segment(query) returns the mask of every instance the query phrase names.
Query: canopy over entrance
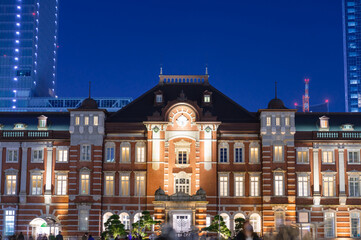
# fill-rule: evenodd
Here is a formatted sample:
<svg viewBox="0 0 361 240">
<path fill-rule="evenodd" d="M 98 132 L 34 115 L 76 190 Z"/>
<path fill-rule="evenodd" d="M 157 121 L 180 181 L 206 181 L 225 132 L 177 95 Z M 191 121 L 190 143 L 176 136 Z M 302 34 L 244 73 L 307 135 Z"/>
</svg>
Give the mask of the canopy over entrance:
<svg viewBox="0 0 361 240">
<path fill-rule="evenodd" d="M 44 235 L 45 233 L 48 237 L 51 233 L 52 235 L 56 235 L 59 233 L 60 227 L 60 223 L 56 220 L 51 217 L 46 217 L 44 218 L 36 218 L 34 219 L 29 223 L 28 234 L 33 236 L 34 239 L 40 235 Z"/>
</svg>

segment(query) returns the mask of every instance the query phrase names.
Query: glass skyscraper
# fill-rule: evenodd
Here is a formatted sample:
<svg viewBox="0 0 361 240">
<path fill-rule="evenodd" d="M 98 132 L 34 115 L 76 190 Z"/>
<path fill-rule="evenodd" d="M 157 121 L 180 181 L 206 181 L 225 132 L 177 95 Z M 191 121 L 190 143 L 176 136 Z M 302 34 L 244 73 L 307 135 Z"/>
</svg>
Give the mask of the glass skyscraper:
<svg viewBox="0 0 361 240">
<path fill-rule="evenodd" d="M 57 51 L 58 8 L 58 0 L 0 0 L 0 108 L 21 108 L 27 106 L 31 97 L 51 97 L 55 96 L 56 67 Z"/>
</svg>

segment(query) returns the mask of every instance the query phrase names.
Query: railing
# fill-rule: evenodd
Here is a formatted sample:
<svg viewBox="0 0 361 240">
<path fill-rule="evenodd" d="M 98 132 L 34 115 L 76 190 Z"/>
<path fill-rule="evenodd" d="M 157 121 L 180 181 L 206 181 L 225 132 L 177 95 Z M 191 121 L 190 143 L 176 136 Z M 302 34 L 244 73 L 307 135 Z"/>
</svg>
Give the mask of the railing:
<svg viewBox="0 0 361 240">
<path fill-rule="evenodd" d="M 25 138 L 29 139 L 36 138 L 51 138 L 53 135 L 53 131 L 38 131 L 20 130 L 2 130 L 4 131 L 0 131 L 0 138 L 6 139 L 13 138 Z"/>
<path fill-rule="evenodd" d="M 317 139 L 322 140 L 320 139 L 327 140 L 361 140 L 361 132 L 349 131 L 351 132 L 339 131 L 313 131 L 313 139 Z"/>
<path fill-rule="evenodd" d="M 161 75 L 159 76 L 160 78 L 159 83 L 162 84 L 183 83 L 189 83 L 198 84 L 207 83 L 208 81 L 208 75 Z"/>
</svg>

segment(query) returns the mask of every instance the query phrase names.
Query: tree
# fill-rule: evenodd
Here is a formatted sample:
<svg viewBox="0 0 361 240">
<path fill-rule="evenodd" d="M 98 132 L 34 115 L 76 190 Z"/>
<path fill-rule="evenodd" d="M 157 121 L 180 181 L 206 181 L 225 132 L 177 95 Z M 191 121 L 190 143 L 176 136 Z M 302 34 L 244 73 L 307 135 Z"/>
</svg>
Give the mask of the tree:
<svg viewBox="0 0 361 240">
<path fill-rule="evenodd" d="M 146 230 L 151 231 L 153 225 L 157 225 L 161 223 L 160 221 L 154 221 L 152 217 L 148 211 L 143 211 L 139 220 L 136 222 L 132 224 L 132 236 L 134 237 L 141 236 L 143 239 L 146 235 Z"/>
<path fill-rule="evenodd" d="M 111 236 L 115 237 L 119 235 L 119 236 L 123 236 L 127 234 L 124 224 L 121 223 L 120 218 L 118 215 L 114 214 L 115 215 L 110 216 L 108 220 L 104 223 L 105 229 L 105 230 L 102 234 L 102 235 L 105 239 L 109 239 Z"/>
<path fill-rule="evenodd" d="M 242 231 L 244 228 L 245 219 L 243 218 L 237 218 L 233 221 L 235 221 L 235 230 L 237 236 L 238 232 Z"/>
<path fill-rule="evenodd" d="M 226 225 L 226 224 L 223 219 L 222 216 L 218 215 L 216 215 L 209 226 L 203 229 L 205 231 L 211 232 L 215 232 L 221 235 L 222 238 L 227 239 L 231 236 L 231 232 Z"/>
</svg>

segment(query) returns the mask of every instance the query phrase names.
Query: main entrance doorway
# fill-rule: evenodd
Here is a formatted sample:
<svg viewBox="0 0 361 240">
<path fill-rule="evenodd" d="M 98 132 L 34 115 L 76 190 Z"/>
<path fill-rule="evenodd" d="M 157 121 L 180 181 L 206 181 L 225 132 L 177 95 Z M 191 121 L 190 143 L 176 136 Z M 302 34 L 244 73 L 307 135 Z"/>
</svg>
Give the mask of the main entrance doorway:
<svg viewBox="0 0 361 240">
<path fill-rule="evenodd" d="M 192 220 L 192 216 L 191 214 L 175 213 L 177 214 L 173 214 L 173 227 L 177 233 L 183 233 L 188 232 L 191 230 Z"/>
<path fill-rule="evenodd" d="M 45 220 L 41 218 L 36 218 L 31 221 L 29 225 L 30 227 L 30 233 L 33 237 L 35 239 L 40 235 L 46 234 L 49 238 L 50 233 L 54 235 L 55 237 L 59 232 L 59 224 L 58 224 L 52 219 L 47 219 Z"/>
</svg>

